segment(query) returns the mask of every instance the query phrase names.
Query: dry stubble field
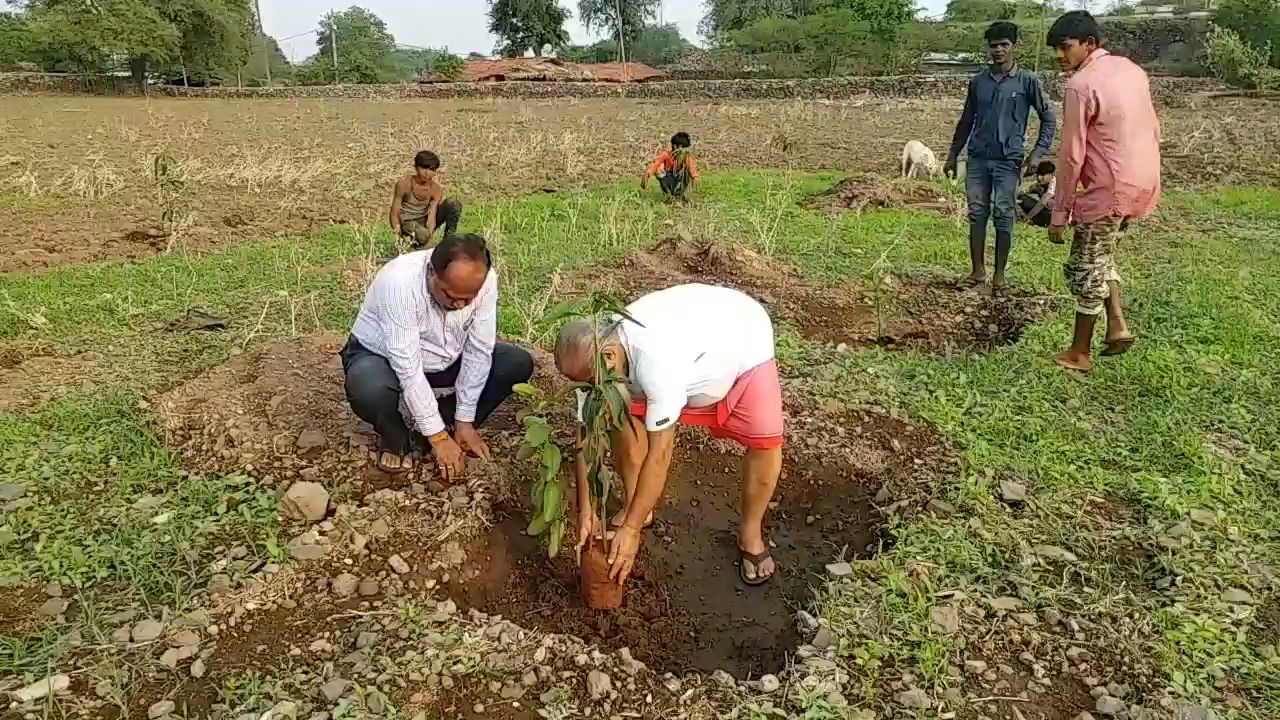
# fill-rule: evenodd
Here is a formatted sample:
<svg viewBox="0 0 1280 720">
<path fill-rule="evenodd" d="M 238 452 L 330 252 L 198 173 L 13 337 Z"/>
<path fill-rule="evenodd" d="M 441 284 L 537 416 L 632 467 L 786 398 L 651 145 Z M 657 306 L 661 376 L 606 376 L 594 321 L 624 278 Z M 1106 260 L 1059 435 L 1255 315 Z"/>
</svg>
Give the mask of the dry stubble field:
<svg viewBox="0 0 1280 720">
<path fill-rule="evenodd" d="M 0 684 L 13 717 L 457 718 L 993 718 L 1010 719 L 1274 717 L 1280 712 L 1277 473 L 1280 286 L 1277 105 L 1259 100 L 1195 97 L 1161 111 L 1170 191 L 1164 210 L 1129 242 L 1130 312 L 1146 340 L 1134 354 L 1083 379 L 1061 375 L 1043 359 L 1065 336 L 1070 304 L 1062 295 L 1058 252 L 1023 230 L 1015 259 L 1015 292 L 1000 300 L 954 287 L 965 252 L 955 187 L 862 179 L 822 202 L 808 202 L 850 172 L 892 175 L 901 143 L 916 137 L 944 149 L 959 103 L 933 100 L 700 104 L 616 101 L 484 102 L 231 101 L 6 97 L 0 151 Z M 394 248 L 383 220 L 391 182 L 423 146 L 442 153 L 448 186 L 469 206 L 463 225 L 491 238 L 503 273 L 502 333 L 545 347 L 547 306 L 600 286 L 625 295 L 692 279 L 734 284 L 766 302 L 778 323 L 791 444 L 769 531 L 786 571 L 767 588 L 751 592 L 733 582 L 734 450 L 690 431 L 624 612 L 599 616 L 578 607 L 570 563 L 548 561 L 522 532 L 527 466 L 512 459 L 521 435 L 509 411 L 487 430 L 502 459 L 448 488 L 429 473 L 386 477 L 365 464 L 371 432 L 346 411 L 336 353 L 365 282 Z M 633 189 L 641 165 L 677 127 L 692 132 L 709 178 L 692 208 L 667 208 Z M 289 519 L 279 500 L 296 481 L 317 482 L 329 493 L 312 522 Z M 200 329 L 197 309 L 227 320 L 225 329 Z M 540 353 L 539 385 L 559 385 Z"/>
</svg>

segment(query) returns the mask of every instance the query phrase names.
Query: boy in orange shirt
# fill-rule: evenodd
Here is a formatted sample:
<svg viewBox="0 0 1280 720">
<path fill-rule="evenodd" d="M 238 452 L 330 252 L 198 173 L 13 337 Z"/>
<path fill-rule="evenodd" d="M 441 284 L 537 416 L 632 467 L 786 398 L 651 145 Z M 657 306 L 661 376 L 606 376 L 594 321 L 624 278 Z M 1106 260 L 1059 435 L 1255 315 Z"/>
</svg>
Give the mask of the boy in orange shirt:
<svg viewBox="0 0 1280 720">
<path fill-rule="evenodd" d="M 661 153 L 646 170 L 641 181 L 641 188 L 646 189 L 651 178 L 656 177 L 665 196 L 687 202 L 687 193 L 692 184 L 701 180 L 691 148 L 691 139 L 689 133 L 680 131 L 671 138 L 671 149 Z"/>
</svg>

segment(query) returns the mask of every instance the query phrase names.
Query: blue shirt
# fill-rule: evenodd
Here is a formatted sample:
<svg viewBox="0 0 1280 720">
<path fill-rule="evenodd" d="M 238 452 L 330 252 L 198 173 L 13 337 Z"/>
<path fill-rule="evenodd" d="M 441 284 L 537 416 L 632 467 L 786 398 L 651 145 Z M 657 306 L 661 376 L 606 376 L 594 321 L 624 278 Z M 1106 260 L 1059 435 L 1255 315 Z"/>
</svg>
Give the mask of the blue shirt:
<svg viewBox="0 0 1280 720">
<path fill-rule="evenodd" d="M 967 144 L 970 157 L 979 159 L 1023 161 L 1025 153 L 1025 136 L 1030 110 L 1034 108 L 1040 120 L 1040 129 L 1034 152 L 1042 156 L 1050 150 L 1056 130 L 1056 120 L 1040 80 L 1036 74 L 1014 66 L 1008 74 L 998 77 L 989 69 L 980 72 L 970 80 L 963 113 L 957 125 L 950 150 L 950 158 L 957 158 Z"/>
</svg>

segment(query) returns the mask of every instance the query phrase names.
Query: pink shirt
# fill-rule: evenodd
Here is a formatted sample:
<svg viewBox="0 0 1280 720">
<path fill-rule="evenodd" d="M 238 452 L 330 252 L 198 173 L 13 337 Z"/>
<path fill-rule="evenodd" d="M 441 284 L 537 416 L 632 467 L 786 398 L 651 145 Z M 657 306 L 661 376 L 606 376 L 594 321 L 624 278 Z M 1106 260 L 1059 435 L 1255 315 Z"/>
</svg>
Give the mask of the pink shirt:
<svg viewBox="0 0 1280 720">
<path fill-rule="evenodd" d="M 1149 81 L 1144 71 L 1128 59 L 1115 56 L 1104 50 L 1096 50 L 1065 85 L 1061 151 L 1058 162 L 1057 184 L 1052 222 L 1056 226 L 1099 221 L 1112 216 L 1143 218 L 1154 212 L 1161 193 L 1160 128 L 1150 94 Z"/>
</svg>

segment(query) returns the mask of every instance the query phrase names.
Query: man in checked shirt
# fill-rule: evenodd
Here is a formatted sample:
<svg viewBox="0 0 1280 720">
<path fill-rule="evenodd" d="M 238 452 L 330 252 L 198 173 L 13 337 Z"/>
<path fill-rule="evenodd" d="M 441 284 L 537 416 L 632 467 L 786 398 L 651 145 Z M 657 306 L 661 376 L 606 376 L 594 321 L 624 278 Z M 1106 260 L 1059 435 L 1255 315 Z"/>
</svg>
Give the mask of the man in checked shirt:
<svg viewBox="0 0 1280 720">
<path fill-rule="evenodd" d="M 342 354 L 347 399 L 356 415 L 375 426 L 383 444 L 378 459 L 379 468 L 390 472 L 413 469 L 413 454 L 424 435 L 445 481 L 464 475 L 466 453 L 489 460 L 489 448 L 475 429 L 511 394 L 514 385 L 529 381 L 535 367 L 531 355 L 519 347 L 496 340 L 498 283 L 484 239 L 477 235 L 450 235 L 433 249 L 405 254 L 385 264 L 372 281 Z M 412 431 L 399 409 L 402 398 L 418 435 Z"/>
<path fill-rule="evenodd" d="M 1061 245 L 1068 222 L 1073 226 L 1070 252 L 1064 268 L 1065 278 L 1077 300 L 1074 338 L 1070 348 L 1054 357 L 1058 365 L 1069 370 L 1087 372 L 1092 368 L 1091 351 L 1096 318 L 1105 312 L 1107 319 L 1102 355 L 1123 355 L 1136 341 L 1123 316 L 1119 274 L 1115 259 L 1121 237 L 1130 222 L 1153 214 L 1161 194 L 1160 130 L 1146 73 L 1130 60 L 1115 56 L 1101 48 L 1098 22 L 1086 11 L 1072 11 L 1059 18 L 1048 32 L 1047 44 L 1056 50 L 1061 69 L 1073 73 L 1065 86 L 1062 146 L 1058 162 L 1055 201 L 1048 238 Z"/>
</svg>

